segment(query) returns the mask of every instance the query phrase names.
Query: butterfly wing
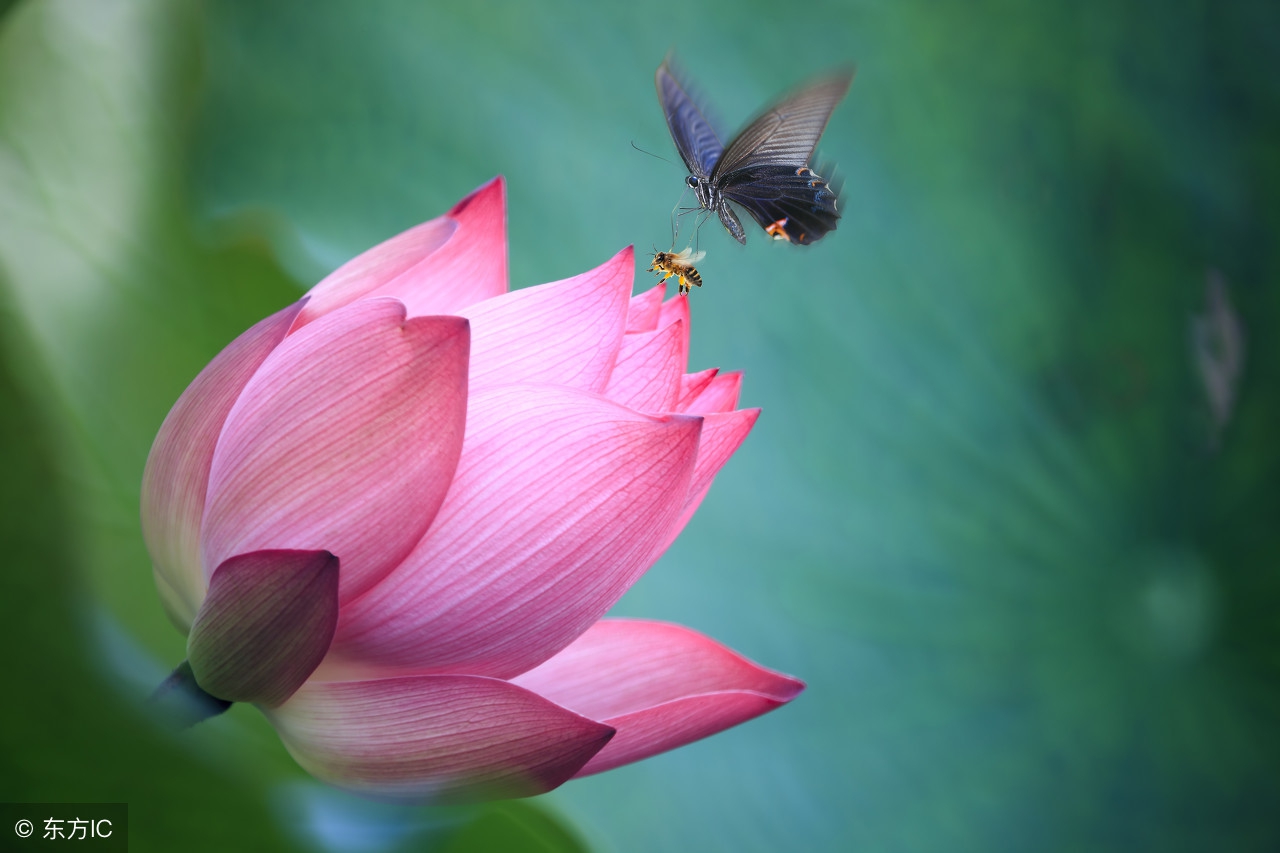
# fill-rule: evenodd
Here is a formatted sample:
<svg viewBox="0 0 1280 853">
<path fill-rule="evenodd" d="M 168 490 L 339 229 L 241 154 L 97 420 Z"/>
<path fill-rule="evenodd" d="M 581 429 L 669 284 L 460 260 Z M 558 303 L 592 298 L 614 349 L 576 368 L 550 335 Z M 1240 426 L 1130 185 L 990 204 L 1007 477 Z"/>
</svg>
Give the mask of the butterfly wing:
<svg viewBox="0 0 1280 853">
<path fill-rule="evenodd" d="M 845 95 L 853 79 L 853 71 L 846 72 L 821 80 L 788 97 L 766 110 L 745 127 L 730 143 L 712 169 L 711 176 L 713 183 L 737 170 L 759 165 L 790 166 L 793 170 L 807 165 L 834 109 Z"/>
<path fill-rule="evenodd" d="M 818 81 L 764 111 L 733 139 L 713 168 L 710 180 L 723 196 L 748 212 L 770 235 L 801 244 L 810 244 L 836 228 L 838 191 L 830 187 L 827 180 L 806 167 L 832 113 L 852 83 L 852 70 Z"/>
<path fill-rule="evenodd" d="M 724 197 L 748 212 L 771 236 L 800 244 L 810 244 L 836 228 L 839 216 L 837 208 L 839 190 L 830 186 L 826 179 L 804 167 L 758 165 L 735 170 L 726 177 L 721 192 Z"/>
<path fill-rule="evenodd" d="M 664 61 L 657 70 L 655 77 L 657 93 L 665 115 L 672 138 L 689 171 L 700 178 L 707 178 L 724 149 L 712 126 L 671 67 L 669 59 Z"/>
</svg>

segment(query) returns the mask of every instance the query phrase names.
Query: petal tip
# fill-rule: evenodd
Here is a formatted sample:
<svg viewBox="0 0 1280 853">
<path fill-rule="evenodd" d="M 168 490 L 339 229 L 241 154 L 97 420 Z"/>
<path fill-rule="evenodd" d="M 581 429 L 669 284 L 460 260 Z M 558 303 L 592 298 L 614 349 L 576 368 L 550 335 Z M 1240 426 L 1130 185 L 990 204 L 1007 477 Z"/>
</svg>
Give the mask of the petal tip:
<svg viewBox="0 0 1280 853">
<path fill-rule="evenodd" d="M 505 211 L 506 193 L 505 177 L 499 174 L 471 192 L 456 203 L 449 211 L 447 215 L 451 218 L 464 218 L 469 208 L 481 209 L 496 202 L 500 209 Z"/>
<path fill-rule="evenodd" d="M 701 432 L 705 421 L 704 415 L 700 413 L 666 413 L 652 416 L 658 421 L 667 424 L 673 429 Z"/>
<path fill-rule="evenodd" d="M 601 268 L 610 270 L 617 281 L 625 279 L 627 286 L 626 290 L 629 298 L 634 282 L 635 265 L 634 256 L 634 250 L 632 246 L 626 246 L 604 263 Z"/>
<path fill-rule="evenodd" d="M 618 733 L 617 728 L 605 722 L 592 719 L 588 717 L 583 717 L 596 727 L 592 729 L 594 736 L 587 748 L 593 756 L 606 746 Z"/>
<path fill-rule="evenodd" d="M 776 673 L 779 681 L 774 697 L 780 700 L 781 705 L 790 702 L 807 689 L 807 683 L 801 679 L 782 673 Z"/>
<path fill-rule="evenodd" d="M 441 314 L 439 315 L 427 315 L 411 317 L 406 321 L 411 323 L 416 321 L 430 323 L 438 332 L 441 337 L 447 337 L 457 335 L 471 335 L 471 320 L 464 316 L 449 314 Z"/>
</svg>

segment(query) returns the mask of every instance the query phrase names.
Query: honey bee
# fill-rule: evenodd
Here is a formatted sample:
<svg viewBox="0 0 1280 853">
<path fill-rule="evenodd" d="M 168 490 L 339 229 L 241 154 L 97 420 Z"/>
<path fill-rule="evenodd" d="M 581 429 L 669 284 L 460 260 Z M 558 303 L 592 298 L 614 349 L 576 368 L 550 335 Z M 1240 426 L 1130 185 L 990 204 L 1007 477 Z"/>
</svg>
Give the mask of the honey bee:
<svg viewBox="0 0 1280 853">
<path fill-rule="evenodd" d="M 686 248 L 679 253 L 655 251 L 652 263 L 648 270 L 661 274 L 666 273 L 662 277 L 664 281 L 674 275 L 678 280 L 678 293 L 683 294 L 690 292 L 690 285 L 702 287 L 702 280 L 700 274 L 693 265 L 705 256 L 705 251 L 693 252 L 691 248 Z"/>
</svg>

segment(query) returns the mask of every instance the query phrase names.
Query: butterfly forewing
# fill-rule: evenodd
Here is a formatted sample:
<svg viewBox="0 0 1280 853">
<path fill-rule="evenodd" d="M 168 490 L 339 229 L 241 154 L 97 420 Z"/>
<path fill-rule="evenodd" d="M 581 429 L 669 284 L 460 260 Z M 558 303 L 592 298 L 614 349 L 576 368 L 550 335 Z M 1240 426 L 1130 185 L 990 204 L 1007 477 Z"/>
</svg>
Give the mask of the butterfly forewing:
<svg viewBox="0 0 1280 853">
<path fill-rule="evenodd" d="M 761 114 L 733 139 L 713 168 L 711 174 L 713 182 L 739 169 L 757 165 L 789 165 L 793 169 L 807 165 L 834 109 L 845 95 L 852 81 L 853 72 L 847 72 L 818 82 L 783 100 Z"/>
<path fill-rule="evenodd" d="M 665 60 L 655 74 L 655 84 L 671 135 L 682 158 L 690 172 L 700 178 L 707 178 L 723 151 L 723 145 L 711 125 L 670 66 Z"/>
</svg>

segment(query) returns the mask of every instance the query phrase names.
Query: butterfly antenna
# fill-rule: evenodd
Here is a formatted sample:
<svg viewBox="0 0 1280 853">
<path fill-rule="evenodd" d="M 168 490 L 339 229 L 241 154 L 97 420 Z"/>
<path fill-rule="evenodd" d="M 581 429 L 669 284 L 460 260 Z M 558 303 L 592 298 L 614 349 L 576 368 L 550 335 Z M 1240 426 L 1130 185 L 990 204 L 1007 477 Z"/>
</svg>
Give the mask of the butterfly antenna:
<svg viewBox="0 0 1280 853">
<path fill-rule="evenodd" d="M 632 139 L 630 144 L 635 150 L 674 165 L 670 160 L 638 147 Z"/>
</svg>

